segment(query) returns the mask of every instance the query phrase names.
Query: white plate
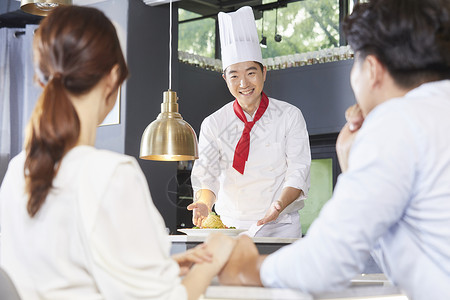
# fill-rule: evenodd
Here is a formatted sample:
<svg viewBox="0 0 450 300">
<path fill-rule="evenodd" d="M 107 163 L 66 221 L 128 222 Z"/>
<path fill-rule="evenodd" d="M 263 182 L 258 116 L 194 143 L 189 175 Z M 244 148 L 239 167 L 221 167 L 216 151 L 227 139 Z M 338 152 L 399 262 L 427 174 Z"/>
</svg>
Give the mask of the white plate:
<svg viewBox="0 0 450 300">
<path fill-rule="evenodd" d="M 240 233 L 246 231 L 245 229 L 178 229 L 179 232 L 183 232 L 189 236 L 207 236 L 212 233 L 217 233 L 217 232 L 230 236 L 236 236 Z"/>
</svg>

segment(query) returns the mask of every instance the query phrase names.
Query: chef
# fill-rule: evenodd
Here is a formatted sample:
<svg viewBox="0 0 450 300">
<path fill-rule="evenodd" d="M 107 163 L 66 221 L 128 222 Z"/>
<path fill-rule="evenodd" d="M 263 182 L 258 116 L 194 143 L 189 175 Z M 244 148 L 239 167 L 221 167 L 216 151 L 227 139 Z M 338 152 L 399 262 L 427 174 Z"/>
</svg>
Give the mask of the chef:
<svg viewBox="0 0 450 300">
<path fill-rule="evenodd" d="M 300 110 L 291 104 L 268 97 L 263 91 L 267 72 L 263 62 L 256 26 L 252 9 L 246 5 L 235 12 L 218 14 L 224 79 L 235 100 L 227 104 L 206 118 L 201 125 L 199 141 L 199 158 L 194 164 L 191 177 L 194 194 L 194 202 L 187 207 L 193 211 L 193 223 L 199 227 L 213 207 L 226 226 L 242 229 L 250 229 L 252 235 L 296 238 L 301 237 L 301 225 L 298 211 L 302 208 L 309 188 L 311 159 L 308 134 L 305 121 Z"/>
</svg>

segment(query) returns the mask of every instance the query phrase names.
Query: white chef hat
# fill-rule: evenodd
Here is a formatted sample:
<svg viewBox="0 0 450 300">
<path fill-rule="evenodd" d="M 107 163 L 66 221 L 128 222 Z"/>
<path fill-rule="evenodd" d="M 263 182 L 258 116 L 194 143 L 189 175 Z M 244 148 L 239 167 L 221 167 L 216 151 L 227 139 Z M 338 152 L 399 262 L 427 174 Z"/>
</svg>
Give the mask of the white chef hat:
<svg viewBox="0 0 450 300">
<path fill-rule="evenodd" d="M 228 13 L 219 12 L 218 16 L 220 39 L 221 44 L 222 64 L 224 70 L 229 66 L 236 63 L 248 61 L 255 61 L 261 63 L 263 63 L 261 50 L 252 7 L 245 6 L 234 12 Z"/>
</svg>

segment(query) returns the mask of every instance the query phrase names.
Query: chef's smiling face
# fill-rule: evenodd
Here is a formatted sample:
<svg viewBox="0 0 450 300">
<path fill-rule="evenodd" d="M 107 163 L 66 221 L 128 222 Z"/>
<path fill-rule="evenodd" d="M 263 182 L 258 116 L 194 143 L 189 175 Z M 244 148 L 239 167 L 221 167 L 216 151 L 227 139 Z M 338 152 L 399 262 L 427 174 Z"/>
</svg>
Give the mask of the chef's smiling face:
<svg viewBox="0 0 450 300">
<path fill-rule="evenodd" d="M 226 82 L 230 92 L 238 101 L 241 106 L 250 106 L 259 102 L 261 98 L 261 95 L 266 77 L 266 67 L 261 68 L 261 67 L 258 63 L 251 61 L 247 61 L 245 62 L 237 63 L 229 66 L 224 72 L 223 77 Z"/>
</svg>

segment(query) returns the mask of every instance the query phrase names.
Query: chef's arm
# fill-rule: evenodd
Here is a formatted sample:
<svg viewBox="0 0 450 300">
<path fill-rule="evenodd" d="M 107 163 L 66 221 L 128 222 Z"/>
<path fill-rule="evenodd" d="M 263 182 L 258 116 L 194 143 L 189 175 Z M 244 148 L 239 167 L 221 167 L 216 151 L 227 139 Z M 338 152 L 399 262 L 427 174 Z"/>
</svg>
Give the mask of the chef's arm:
<svg viewBox="0 0 450 300">
<path fill-rule="evenodd" d="M 279 204 L 279 208 L 277 205 L 276 208 L 280 213 L 289 205 L 293 202 L 302 194 L 302 190 L 300 189 L 295 188 L 291 187 L 285 187 L 282 191 L 282 192 L 279 198 L 276 202 L 276 204 Z"/>
<path fill-rule="evenodd" d="M 282 192 L 278 200 L 274 201 L 267 211 L 265 215 L 262 219 L 258 220 L 257 225 L 261 225 L 276 220 L 282 211 L 289 205 L 293 202 L 302 194 L 302 190 L 297 188 L 289 187 L 285 187 Z"/>
<path fill-rule="evenodd" d="M 195 203 L 202 203 L 206 204 L 210 212 L 212 211 L 212 206 L 214 205 L 216 198 L 215 194 L 210 190 L 208 189 L 201 189 L 197 191 L 195 195 Z"/>
</svg>

